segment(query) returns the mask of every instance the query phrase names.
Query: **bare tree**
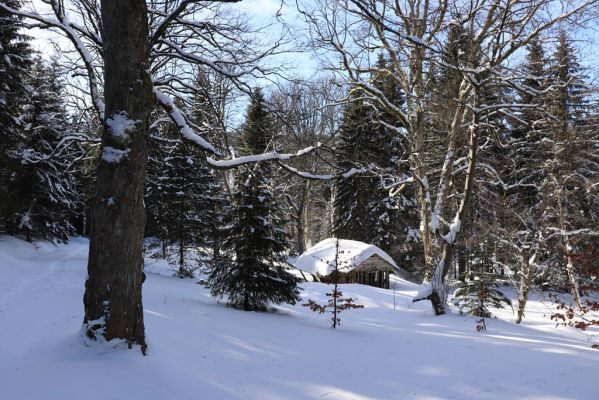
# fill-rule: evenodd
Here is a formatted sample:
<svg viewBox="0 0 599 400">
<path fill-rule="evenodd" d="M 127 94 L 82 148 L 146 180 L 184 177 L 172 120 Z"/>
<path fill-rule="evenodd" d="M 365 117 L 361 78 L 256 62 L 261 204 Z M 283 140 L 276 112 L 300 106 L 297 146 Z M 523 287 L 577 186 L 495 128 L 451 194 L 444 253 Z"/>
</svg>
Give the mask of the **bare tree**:
<svg viewBox="0 0 599 400">
<path fill-rule="evenodd" d="M 270 99 L 277 122 L 279 133 L 276 140 L 288 149 L 298 150 L 317 143 L 321 143 L 329 147 L 333 147 L 338 125 L 339 104 L 334 101 L 339 96 L 337 87 L 331 79 L 318 79 L 314 81 L 296 81 L 281 87 L 272 94 Z M 315 180 L 305 179 L 289 171 L 284 164 L 280 175 L 278 189 L 284 194 L 286 201 L 285 206 L 296 234 L 296 251 L 300 254 L 311 245 L 313 239 L 317 241 L 327 236 L 321 237 L 331 229 L 328 225 L 329 203 L 333 180 Z M 295 163 L 295 168 L 320 174 L 335 174 L 331 153 L 313 153 Z"/>
<path fill-rule="evenodd" d="M 342 75 L 353 88 L 364 92 L 382 109 L 397 120 L 397 134 L 406 136 L 410 146 L 410 167 L 419 191 L 421 230 L 426 268 L 424 282 L 415 300 L 430 299 L 436 315 L 444 313 L 447 293 L 445 281 L 472 195 L 480 139 L 488 134 L 487 121 L 497 113 L 509 113 L 513 106 L 509 104 L 487 104 L 482 91 L 491 79 L 514 87 L 516 83 L 516 71 L 505 70 L 502 65 L 533 39 L 559 22 L 568 20 L 584 11 L 597 6 L 597 0 L 574 2 L 550 0 L 481 0 L 456 3 L 446 0 L 435 2 L 412 0 L 395 1 L 347 0 L 318 0 L 314 9 L 303 13 L 310 24 L 314 46 L 335 52 L 337 58 L 329 67 Z M 466 44 L 453 67 L 460 75 L 457 93 L 452 101 L 454 105 L 450 116 L 442 165 L 436 188 L 431 185 L 432 172 L 426 158 L 429 132 L 426 128 L 428 116 L 426 90 L 432 66 L 443 63 L 441 43 L 449 28 L 456 25 L 463 31 Z M 369 79 L 375 72 L 387 74 L 397 80 L 406 95 L 405 107 L 395 106 Z M 381 52 L 389 62 L 384 70 L 377 69 L 372 59 Z M 453 185 L 453 177 L 457 167 L 466 172 L 461 185 Z M 463 159 L 457 158 L 462 144 L 467 152 Z M 453 207 L 449 206 L 450 199 L 459 199 Z"/>
</svg>

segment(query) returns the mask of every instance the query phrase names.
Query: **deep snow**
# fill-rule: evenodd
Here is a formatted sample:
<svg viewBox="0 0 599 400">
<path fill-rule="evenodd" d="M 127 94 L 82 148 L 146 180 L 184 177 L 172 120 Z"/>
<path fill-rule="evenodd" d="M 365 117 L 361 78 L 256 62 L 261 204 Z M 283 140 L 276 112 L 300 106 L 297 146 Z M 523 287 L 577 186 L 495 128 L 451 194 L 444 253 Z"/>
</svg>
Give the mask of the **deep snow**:
<svg viewBox="0 0 599 400">
<path fill-rule="evenodd" d="M 492 399 L 597 400 L 599 391 L 599 352 L 590 348 L 583 335 L 567 328 L 555 328 L 551 321 L 542 315 L 548 312 L 540 302 L 533 301 L 522 326 L 515 325 L 510 311 L 501 311 L 502 320 L 489 320 L 487 332 L 476 333 L 474 318 L 453 314 L 433 318 L 427 302 L 411 303 L 418 286 L 402 280 L 396 280 L 395 311 L 393 291 L 357 285 L 342 285 L 342 291 L 367 307 L 341 313 L 342 325 L 336 331 L 330 328 L 327 316 L 319 315 L 300 305 L 278 307 L 275 313 L 249 313 L 228 308 L 212 299 L 207 291 L 192 280 L 182 280 L 149 271 L 143 292 L 149 355 L 144 358 L 138 350 L 128 351 L 111 343 L 86 346 L 79 332 L 82 320 L 82 300 L 88 242 L 78 238 L 68 245 L 55 246 L 45 243 L 32 245 L 13 238 L 1 237 L 0 242 L 0 398 L 13 400 L 130 399 L 261 399 Z M 322 301 L 329 287 L 319 283 L 305 283 L 302 297 Z"/>
</svg>

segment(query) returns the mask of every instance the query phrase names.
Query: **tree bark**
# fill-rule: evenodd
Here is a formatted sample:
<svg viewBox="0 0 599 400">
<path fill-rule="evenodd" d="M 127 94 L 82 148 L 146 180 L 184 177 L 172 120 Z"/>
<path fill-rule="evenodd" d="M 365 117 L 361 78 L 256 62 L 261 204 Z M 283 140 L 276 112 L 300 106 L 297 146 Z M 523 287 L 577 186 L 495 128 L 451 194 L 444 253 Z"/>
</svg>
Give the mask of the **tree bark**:
<svg viewBox="0 0 599 400">
<path fill-rule="evenodd" d="M 516 323 L 520 324 L 524 316 L 524 312 L 525 308 L 533 281 L 535 269 L 535 264 L 536 252 L 531 258 L 522 263 L 522 269 L 520 272 L 520 284 L 518 292 L 518 299 L 517 312 Z"/>
<path fill-rule="evenodd" d="M 573 247 L 570 239 L 567 235 L 562 237 L 564 245 L 564 253 L 566 264 L 566 274 L 575 305 L 579 308 L 581 307 L 580 295 L 574 269 L 574 264 L 572 258 Z M 567 230 L 567 226 L 565 220 L 563 205 L 564 198 L 563 193 L 563 184 L 558 181 L 556 177 L 553 178 L 558 186 L 557 194 L 559 210 L 559 217 L 560 229 Z"/>
<path fill-rule="evenodd" d="M 451 231 L 447 234 L 450 235 L 449 240 L 442 239 L 442 253 L 438 262 L 435 273 L 431 281 L 432 287 L 432 292 L 429 296 L 435 315 L 441 315 L 445 313 L 447 294 L 447 288 L 445 284 L 445 279 L 449 271 L 453 259 L 454 249 L 461 231 L 461 227 L 465 223 L 474 187 L 474 177 L 476 168 L 478 144 L 478 132 L 480 120 L 480 114 L 475 112 L 469 130 L 469 145 L 468 161 L 462 199 L 453 222 L 460 221 L 457 230 Z M 477 107 L 480 88 L 476 87 L 474 91 L 474 99 L 473 106 Z"/>
<path fill-rule="evenodd" d="M 85 309 L 84 328 L 87 337 L 94 340 L 123 339 L 130 347 L 134 344 L 140 345 L 144 355 L 146 350 L 142 301 L 142 257 L 145 214 L 143 202 L 144 184 L 148 154 L 148 123 L 152 98 L 152 83 L 148 72 L 149 64 L 149 53 L 147 8 L 145 0 L 101 0 L 103 50 L 105 78 L 104 89 L 107 122 L 118 116 L 126 119 L 126 129 L 105 122 L 102 140 L 102 155 L 97 168 L 97 181 L 91 216 L 90 243 L 87 280 L 85 286 L 84 305 Z"/>
<path fill-rule="evenodd" d="M 303 216 L 299 214 L 296 218 L 296 221 L 297 251 L 300 256 L 305 250 L 304 241 L 304 237 Z"/>
<path fill-rule="evenodd" d="M 565 249 L 566 251 L 565 255 L 566 259 L 566 271 L 569 284 L 573 299 L 576 305 L 580 309 L 581 307 L 581 297 L 578 283 L 575 271 L 574 262 L 572 257 L 573 247 L 570 242 L 570 238 L 565 236 L 564 240 L 566 243 Z"/>
</svg>

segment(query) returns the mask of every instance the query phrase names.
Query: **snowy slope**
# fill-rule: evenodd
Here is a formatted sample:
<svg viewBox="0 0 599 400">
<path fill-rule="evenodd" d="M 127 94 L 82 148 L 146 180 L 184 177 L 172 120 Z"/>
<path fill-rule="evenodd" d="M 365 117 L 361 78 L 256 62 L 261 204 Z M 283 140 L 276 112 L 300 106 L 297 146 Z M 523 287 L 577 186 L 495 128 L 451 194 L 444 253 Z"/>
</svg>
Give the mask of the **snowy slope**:
<svg viewBox="0 0 599 400">
<path fill-rule="evenodd" d="M 149 273 L 144 288 L 145 319 L 149 342 L 149 356 L 143 357 L 138 350 L 128 351 L 104 344 L 86 347 L 78 333 L 82 319 L 82 300 L 87 248 L 86 240 L 78 239 L 66 246 L 32 245 L 3 236 L 0 240 L 0 399 L 21 400 L 54 399 L 58 400 L 177 399 L 354 399 L 359 400 L 382 399 L 558 399 L 595 400 L 599 391 L 599 352 L 591 349 L 581 335 L 565 328 L 557 329 L 533 307 L 524 326 L 516 326 L 511 321 L 491 320 L 485 333 L 476 333 L 474 318 L 451 315 L 433 317 L 426 302 L 411 304 L 411 297 L 418 288 L 409 282 L 397 280 L 395 298 L 392 290 L 355 285 L 342 285 L 343 291 L 367 307 L 342 313 L 342 326 L 336 330 L 330 329 L 325 316 L 315 314 L 300 305 L 279 307 L 277 313 L 248 313 L 227 308 L 210 297 L 208 291 L 191 281 Z M 322 301 L 328 286 L 318 283 L 306 283 L 303 297 Z"/>
</svg>

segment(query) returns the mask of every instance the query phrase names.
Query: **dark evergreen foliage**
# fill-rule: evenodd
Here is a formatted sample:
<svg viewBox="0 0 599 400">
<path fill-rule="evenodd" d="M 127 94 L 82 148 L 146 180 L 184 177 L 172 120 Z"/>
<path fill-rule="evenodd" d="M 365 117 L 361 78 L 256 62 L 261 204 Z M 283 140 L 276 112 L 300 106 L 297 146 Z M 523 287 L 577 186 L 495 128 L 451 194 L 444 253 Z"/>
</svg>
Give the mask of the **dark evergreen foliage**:
<svg viewBox="0 0 599 400">
<path fill-rule="evenodd" d="M 511 302 L 500 289 L 500 285 L 497 279 L 497 275 L 494 270 L 490 270 L 479 264 L 471 270 L 469 274 L 462 280 L 456 284 L 456 289 L 454 293 L 454 304 L 459 307 L 460 312 L 479 317 L 491 317 L 492 315 L 490 308 L 503 308 L 506 306 L 511 306 Z"/>
<path fill-rule="evenodd" d="M 570 289 L 579 303 L 578 284 L 578 274 L 572 261 L 572 256 L 586 244 L 589 239 L 582 236 L 564 234 L 565 232 L 583 229 L 594 229 L 597 224 L 597 208 L 599 204 L 599 196 L 596 189 L 599 168 L 597 164 L 598 155 L 596 145 L 595 130 L 587 124 L 592 110 L 590 103 L 591 94 L 585 73 L 578 60 L 578 52 L 565 31 L 560 31 L 557 44 L 549 71 L 551 85 L 548 98 L 548 107 L 552 117 L 548 122 L 548 134 L 550 146 L 549 156 L 544 166 L 547 176 L 543 194 L 545 207 L 543 215 L 543 223 L 547 258 L 540 277 L 545 287 L 563 290 Z"/>
<path fill-rule="evenodd" d="M 281 211 L 273 194 L 269 177 L 270 168 L 263 164 L 255 164 L 243 169 L 240 173 L 230 212 L 230 221 L 222 231 L 224 238 L 218 255 L 208 277 L 208 284 L 214 296 L 227 298 L 230 304 L 248 311 L 253 310 L 265 310 L 269 303 L 280 303 L 285 302 L 293 304 L 299 299 L 298 279 L 289 273 L 286 258 L 289 246 L 287 233 L 282 229 L 284 222 L 281 217 Z M 243 131 L 244 150 L 249 154 L 257 154 L 266 151 L 270 144 L 273 132 L 273 123 L 264 104 L 264 99 L 261 92 L 257 89 L 249 107 Z"/>
<path fill-rule="evenodd" d="M 24 134 L 25 122 L 23 118 L 23 108 L 27 101 L 30 89 L 27 85 L 27 75 L 30 68 L 32 51 L 29 44 L 29 38 L 19 33 L 21 22 L 20 18 L 8 13 L 0 8 L 0 189 L 0 233 L 16 234 L 18 224 L 14 214 L 19 211 L 20 205 L 17 199 L 9 188 L 14 186 L 15 172 L 21 167 L 21 155 L 24 149 Z M 20 0 L 8 0 L 5 4 L 10 7 L 18 9 L 21 5 Z"/>
<path fill-rule="evenodd" d="M 178 139 L 178 131 L 171 124 L 155 131 L 154 140 L 150 150 L 145 200 L 148 218 L 145 235 L 155 237 L 158 241 L 148 240 L 147 247 L 151 256 L 165 258 L 180 277 L 191 277 L 198 268 L 207 267 L 217 240 L 217 230 L 221 222 L 220 217 L 225 199 L 221 189 L 217 184 L 212 170 L 207 167 L 202 153 Z"/>
<path fill-rule="evenodd" d="M 401 180 L 408 177 L 407 153 L 398 122 L 385 113 L 378 112 L 374 106 L 357 97 L 345 108 L 337 149 L 337 167 L 344 171 L 364 167 L 373 171 L 341 177 L 336 184 L 333 233 L 339 238 L 356 240 L 377 245 L 394 257 L 397 261 L 405 261 L 416 258 L 414 247 L 418 247 L 418 218 L 416 212 L 416 201 L 411 189 L 397 192 L 392 198 L 387 187 L 395 180 Z M 402 107 L 402 90 L 393 79 L 382 72 L 371 79 L 379 89 L 389 93 L 388 98 L 395 99 L 395 106 Z M 382 56 L 377 63 L 381 71 L 388 68 Z M 402 264 L 410 265 L 411 261 Z"/>
<path fill-rule="evenodd" d="M 550 72 L 550 76 L 552 87 L 551 94 L 552 112 L 557 121 L 555 128 L 559 130 L 562 135 L 567 135 L 567 133 L 573 126 L 582 124 L 588 115 L 590 105 L 589 100 L 589 89 L 584 71 L 578 60 L 577 50 L 572 43 L 566 32 L 563 29 L 559 34 L 558 43 L 553 58 Z M 561 134 L 557 139 L 565 139 Z"/>
<path fill-rule="evenodd" d="M 65 146 L 66 139 L 72 134 L 72 128 L 66 114 L 63 99 L 63 84 L 57 64 L 46 65 L 42 60 L 38 59 L 30 72 L 28 82 L 30 89 L 29 102 L 23 109 L 23 120 L 25 124 L 23 131 L 24 139 L 22 143 L 21 162 L 9 187 L 18 205 L 13 214 L 16 232 L 29 240 L 33 238 L 65 241 L 76 232 L 72 224 L 82 205 L 82 200 L 76 186 L 76 177 L 72 167 L 78 152 L 78 148 L 69 148 Z"/>
</svg>

